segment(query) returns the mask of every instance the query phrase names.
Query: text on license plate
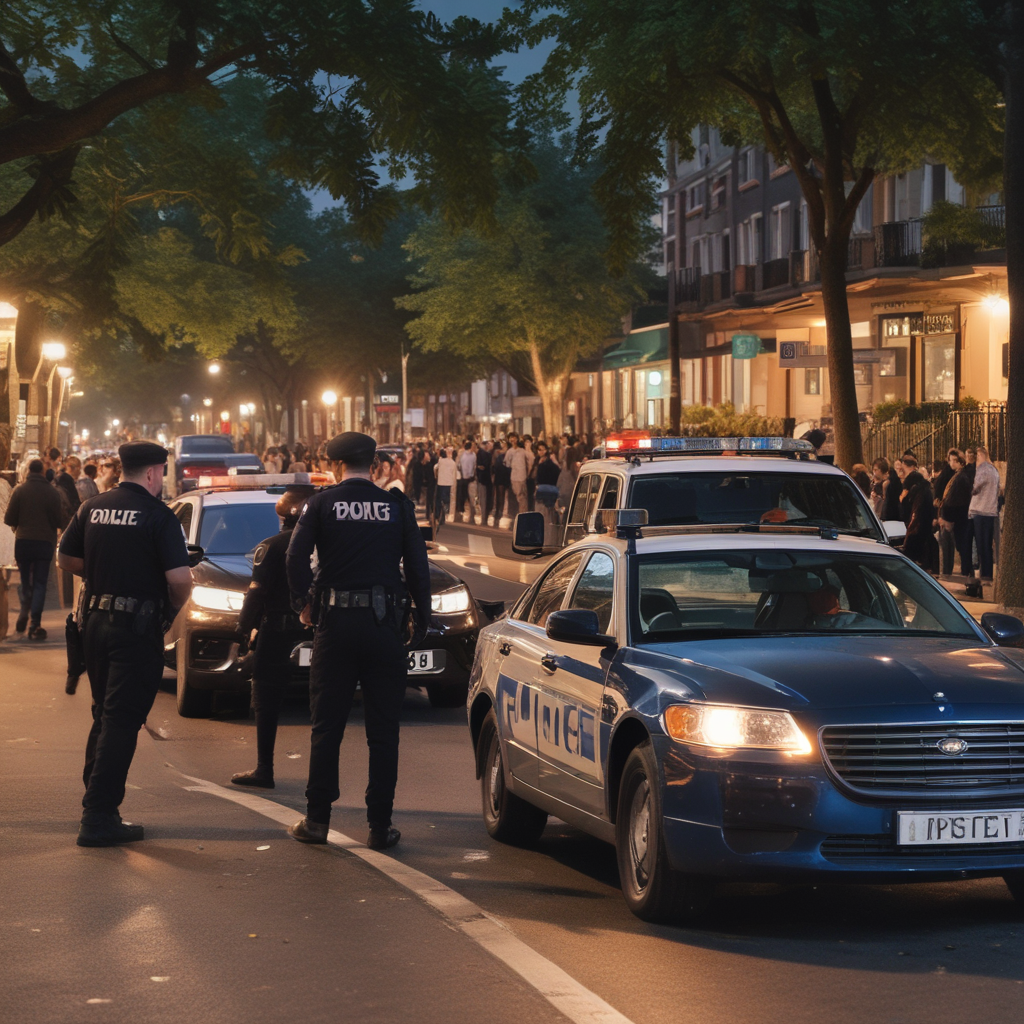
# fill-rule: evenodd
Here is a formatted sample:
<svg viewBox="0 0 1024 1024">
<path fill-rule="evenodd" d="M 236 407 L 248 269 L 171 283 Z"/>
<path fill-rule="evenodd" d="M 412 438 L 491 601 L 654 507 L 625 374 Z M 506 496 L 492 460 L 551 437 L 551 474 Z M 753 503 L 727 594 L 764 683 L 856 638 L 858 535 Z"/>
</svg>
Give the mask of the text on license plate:
<svg viewBox="0 0 1024 1024">
<path fill-rule="evenodd" d="M 303 645 L 298 648 L 298 665 L 301 667 L 309 667 L 311 663 L 312 647 L 307 645 Z"/>
<path fill-rule="evenodd" d="M 988 810 L 976 812 L 898 812 L 898 845 L 943 845 L 1024 842 L 1024 809 Z"/>
<path fill-rule="evenodd" d="M 429 673 L 442 671 L 444 667 L 444 660 L 445 652 L 431 650 L 419 651 L 409 652 L 408 659 L 408 673 Z"/>
</svg>

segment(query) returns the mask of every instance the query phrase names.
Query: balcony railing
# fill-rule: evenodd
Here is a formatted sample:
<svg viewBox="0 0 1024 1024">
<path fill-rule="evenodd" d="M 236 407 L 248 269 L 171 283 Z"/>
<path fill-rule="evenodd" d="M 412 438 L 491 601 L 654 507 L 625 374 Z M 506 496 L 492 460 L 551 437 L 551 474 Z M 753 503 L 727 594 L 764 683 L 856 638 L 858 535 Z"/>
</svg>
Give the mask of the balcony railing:
<svg viewBox="0 0 1024 1024">
<path fill-rule="evenodd" d="M 983 206 L 976 208 L 977 212 L 982 218 L 988 226 L 1005 231 L 1005 206 L 1001 205 L 993 205 L 991 206 Z"/>
<path fill-rule="evenodd" d="M 762 286 L 765 290 L 790 284 L 790 274 L 791 260 L 787 257 L 764 262 L 762 270 Z"/>
<path fill-rule="evenodd" d="M 676 272 L 676 290 L 675 299 L 677 303 L 686 303 L 701 302 L 701 268 L 697 266 L 680 268 Z"/>
<path fill-rule="evenodd" d="M 879 224 L 874 229 L 875 266 L 883 267 L 916 266 L 919 262 L 922 249 L 922 223 L 920 219 L 913 219 Z"/>
</svg>

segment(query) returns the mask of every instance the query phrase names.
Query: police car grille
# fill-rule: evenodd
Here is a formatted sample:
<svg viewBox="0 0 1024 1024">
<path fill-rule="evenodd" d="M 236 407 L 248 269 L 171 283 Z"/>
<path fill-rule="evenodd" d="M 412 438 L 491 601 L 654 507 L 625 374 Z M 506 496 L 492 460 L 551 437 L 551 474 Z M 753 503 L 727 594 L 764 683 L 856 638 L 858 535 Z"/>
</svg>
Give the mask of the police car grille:
<svg viewBox="0 0 1024 1024">
<path fill-rule="evenodd" d="M 1024 723 L 827 727 L 821 733 L 822 747 L 827 763 L 842 782 L 852 789 L 875 793 L 964 794 L 994 791 L 1024 791 Z M 951 735 L 967 742 L 967 750 L 962 754 L 948 755 L 939 750 L 938 743 Z"/>
<path fill-rule="evenodd" d="M 905 867 L 925 866 L 962 857 L 970 857 L 972 861 L 982 858 L 1000 859 L 1020 854 L 1024 849 L 1024 843 L 994 844 L 968 844 L 924 846 L 898 846 L 892 834 L 876 835 L 831 835 L 821 843 L 820 852 L 825 859 L 835 863 L 875 861 L 893 861 Z"/>
</svg>

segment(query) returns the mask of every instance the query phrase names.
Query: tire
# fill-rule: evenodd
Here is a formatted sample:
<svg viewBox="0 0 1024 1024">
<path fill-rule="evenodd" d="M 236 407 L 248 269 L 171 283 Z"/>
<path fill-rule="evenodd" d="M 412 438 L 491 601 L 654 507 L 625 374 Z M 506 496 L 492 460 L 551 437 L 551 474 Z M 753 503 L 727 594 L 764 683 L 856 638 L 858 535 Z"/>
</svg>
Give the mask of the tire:
<svg viewBox="0 0 1024 1024">
<path fill-rule="evenodd" d="M 188 639 L 187 634 L 179 639 L 176 645 L 176 701 L 178 713 L 181 717 L 192 718 L 209 717 L 212 707 L 212 691 L 198 689 L 188 684 L 188 677 L 186 647 Z"/>
<path fill-rule="evenodd" d="M 425 686 L 428 698 L 432 707 L 439 708 L 452 708 L 466 705 L 468 694 L 468 683 L 444 684 L 439 683 L 429 684 Z"/>
<path fill-rule="evenodd" d="M 664 834 L 659 776 L 651 742 L 645 741 L 631 752 L 624 767 L 620 785 L 616 824 L 616 850 L 623 895 L 630 910 L 639 918 L 654 923 L 679 923 L 695 918 L 710 900 L 710 887 L 705 881 L 673 870 L 668 860 Z"/>
<path fill-rule="evenodd" d="M 545 828 L 548 815 L 509 791 L 506 786 L 501 747 L 495 713 L 491 709 L 482 726 L 477 748 L 481 773 L 482 810 L 486 829 L 491 838 L 509 845 L 525 847 L 535 845 Z"/>
</svg>

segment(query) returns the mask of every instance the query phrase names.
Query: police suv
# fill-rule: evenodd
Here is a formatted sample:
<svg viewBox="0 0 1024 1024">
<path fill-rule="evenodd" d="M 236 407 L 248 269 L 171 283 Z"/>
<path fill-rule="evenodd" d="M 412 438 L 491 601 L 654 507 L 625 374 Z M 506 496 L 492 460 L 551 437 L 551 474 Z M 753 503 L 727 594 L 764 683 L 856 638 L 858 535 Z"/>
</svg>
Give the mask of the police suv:
<svg viewBox="0 0 1024 1024">
<path fill-rule="evenodd" d="M 676 920 L 705 902 L 714 879 L 936 880 L 1001 875 L 1014 895 L 1024 900 L 1024 651 L 1024 623 L 988 613 L 979 627 L 936 581 L 891 547 L 866 505 L 822 464 L 721 456 L 666 475 L 658 488 L 643 464 L 594 463 L 583 493 L 651 497 L 651 509 L 607 509 L 575 518 L 590 530 L 557 554 L 504 620 L 482 629 L 470 682 L 468 717 L 481 786 L 484 824 L 493 838 L 520 845 L 537 841 L 550 814 L 616 845 L 625 901 L 647 920 Z"/>
</svg>

